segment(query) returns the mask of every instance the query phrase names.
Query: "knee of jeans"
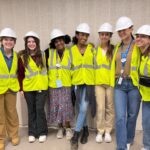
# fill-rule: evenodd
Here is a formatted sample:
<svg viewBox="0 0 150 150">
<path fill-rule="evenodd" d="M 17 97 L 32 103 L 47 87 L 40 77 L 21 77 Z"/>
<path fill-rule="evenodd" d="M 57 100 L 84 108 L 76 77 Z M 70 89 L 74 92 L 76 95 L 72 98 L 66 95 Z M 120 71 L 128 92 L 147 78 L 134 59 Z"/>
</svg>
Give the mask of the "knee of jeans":
<svg viewBox="0 0 150 150">
<path fill-rule="evenodd" d="M 124 116 L 117 116 L 116 119 L 116 124 L 119 124 L 127 122 L 126 121 L 126 117 Z"/>
<path fill-rule="evenodd" d="M 88 105 L 84 105 L 80 107 L 80 111 L 78 112 L 83 113 L 85 114 L 87 111 Z"/>
</svg>

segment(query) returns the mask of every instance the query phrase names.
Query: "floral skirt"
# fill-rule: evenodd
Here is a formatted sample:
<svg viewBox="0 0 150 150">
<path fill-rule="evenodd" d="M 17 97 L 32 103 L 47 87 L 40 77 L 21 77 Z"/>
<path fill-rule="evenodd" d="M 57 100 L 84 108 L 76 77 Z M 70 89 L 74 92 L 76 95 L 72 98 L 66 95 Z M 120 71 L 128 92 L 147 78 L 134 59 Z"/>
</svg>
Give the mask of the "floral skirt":
<svg viewBox="0 0 150 150">
<path fill-rule="evenodd" d="M 62 123 L 64 126 L 66 122 L 72 122 L 74 118 L 73 117 L 73 108 L 71 98 L 71 88 L 69 87 L 63 87 L 61 88 L 49 88 L 49 92 L 48 109 L 48 123 L 50 124 L 55 123 L 59 124 L 60 123 Z"/>
</svg>

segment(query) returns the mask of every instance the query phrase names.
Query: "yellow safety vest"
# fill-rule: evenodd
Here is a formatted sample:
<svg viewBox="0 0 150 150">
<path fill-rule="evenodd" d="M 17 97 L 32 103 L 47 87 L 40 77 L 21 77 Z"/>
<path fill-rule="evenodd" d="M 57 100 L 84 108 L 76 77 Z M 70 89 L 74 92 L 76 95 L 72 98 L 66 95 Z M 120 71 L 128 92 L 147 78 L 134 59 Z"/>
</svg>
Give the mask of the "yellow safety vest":
<svg viewBox="0 0 150 150">
<path fill-rule="evenodd" d="M 131 65 L 130 72 L 130 76 L 132 80 L 134 86 L 139 86 L 139 76 L 138 71 L 140 63 L 140 49 L 135 45 L 134 44 L 131 60 Z M 119 43 L 118 45 L 117 43 L 115 50 L 112 63 L 112 71 L 111 76 L 113 76 L 113 78 L 111 80 L 111 85 L 114 85 L 115 83 L 115 65 L 116 55 L 119 49 L 121 43 Z"/>
<path fill-rule="evenodd" d="M 62 86 L 65 87 L 71 87 L 71 65 L 70 50 L 66 48 L 64 51 L 62 60 L 60 60 L 60 58 L 58 54 L 56 49 L 49 49 L 49 53 L 48 66 L 48 73 L 49 83 L 49 87 L 55 88 L 59 88 L 57 84 L 57 81 L 60 81 Z"/>
<path fill-rule="evenodd" d="M 78 45 L 74 45 L 71 49 L 72 55 L 72 84 L 75 85 L 83 85 L 81 84 L 94 85 L 95 83 L 95 79 L 94 62 L 94 56 L 95 50 L 94 50 L 92 45 L 90 44 L 88 44 L 88 45 L 83 56 L 81 54 L 77 46 Z"/>
<path fill-rule="evenodd" d="M 147 57 L 142 56 L 141 58 L 140 71 L 140 76 L 143 76 L 150 77 L 150 56 L 145 56 Z M 150 101 L 150 87 L 145 87 L 147 86 L 140 85 L 140 91 L 142 98 L 143 101 Z"/>
<path fill-rule="evenodd" d="M 95 83 L 96 85 L 100 85 L 104 84 L 107 85 L 112 86 L 110 80 L 111 82 L 111 76 L 112 78 L 111 73 L 111 62 L 108 60 L 106 55 L 103 56 L 102 53 L 102 48 L 99 46 L 97 50 L 96 58 L 96 62 L 95 75 Z"/>
<path fill-rule="evenodd" d="M 25 77 L 23 81 L 23 91 L 32 91 L 47 90 L 48 88 L 48 81 L 47 70 L 46 68 L 44 56 L 42 54 L 44 65 L 44 66 L 41 70 L 41 67 L 38 67 L 34 61 L 31 57 L 30 55 L 29 58 L 29 59 L 27 67 L 25 67 Z"/>
<path fill-rule="evenodd" d="M 10 71 L 9 70 L 6 63 L 1 50 L 0 51 L 0 61 L 1 59 L 0 66 L 0 94 L 3 94 L 10 89 L 10 90 L 15 92 L 19 91 L 19 84 L 17 76 L 18 62 L 18 60 L 16 52 L 13 51 L 13 56 L 12 65 Z"/>
</svg>

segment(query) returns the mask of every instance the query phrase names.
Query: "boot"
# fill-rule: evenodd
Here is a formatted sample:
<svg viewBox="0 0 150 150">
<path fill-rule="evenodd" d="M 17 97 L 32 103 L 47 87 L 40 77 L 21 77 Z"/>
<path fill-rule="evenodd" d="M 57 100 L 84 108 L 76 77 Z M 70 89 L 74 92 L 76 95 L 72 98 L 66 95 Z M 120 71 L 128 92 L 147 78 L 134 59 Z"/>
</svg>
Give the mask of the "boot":
<svg viewBox="0 0 150 150">
<path fill-rule="evenodd" d="M 82 135 L 80 141 L 83 145 L 84 144 L 87 143 L 89 134 L 88 127 L 89 126 L 84 126 L 86 127 L 83 127 Z"/>
<path fill-rule="evenodd" d="M 79 135 L 80 133 L 76 131 L 75 131 L 73 135 L 73 136 L 70 141 L 71 145 L 71 150 L 78 150 L 78 143 Z"/>
</svg>

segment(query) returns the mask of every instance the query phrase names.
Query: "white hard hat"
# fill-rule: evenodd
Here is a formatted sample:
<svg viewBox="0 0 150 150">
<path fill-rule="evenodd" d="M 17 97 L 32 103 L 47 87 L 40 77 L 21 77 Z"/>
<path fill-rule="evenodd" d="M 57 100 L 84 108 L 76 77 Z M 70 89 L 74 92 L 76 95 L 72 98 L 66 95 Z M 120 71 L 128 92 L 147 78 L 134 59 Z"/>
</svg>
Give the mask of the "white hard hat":
<svg viewBox="0 0 150 150">
<path fill-rule="evenodd" d="M 82 23 L 78 25 L 76 29 L 76 31 L 90 34 L 90 28 L 88 24 L 86 23 Z"/>
<path fill-rule="evenodd" d="M 120 17 L 117 21 L 116 26 L 116 31 L 118 31 L 129 28 L 129 27 L 133 26 L 133 23 L 131 19 L 125 16 Z"/>
<path fill-rule="evenodd" d="M 5 29 L 1 30 L 0 35 L 0 37 L 8 37 L 17 38 L 16 33 L 14 32 L 15 31 L 10 28 L 3 28 Z"/>
<path fill-rule="evenodd" d="M 65 36 L 65 35 L 61 30 L 57 29 L 53 29 L 51 33 L 50 40 L 52 40 L 58 37 Z"/>
<path fill-rule="evenodd" d="M 150 25 L 145 25 L 141 26 L 137 31 L 136 34 L 141 34 L 150 36 Z"/>
<path fill-rule="evenodd" d="M 33 31 L 30 31 L 26 33 L 24 37 L 24 38 L 29 37 L 34 37 L 39 39 L 39 38 L 38 34 Z"/>
<path fill-rule="evenodd" d="M 112 29 L 112 25 L 108 23 L 103 23 L 105 24 L 102 24 L 99 28 L 98 32 L 108 32 L 112 33 L 113 32 Z"/>
</svg>

